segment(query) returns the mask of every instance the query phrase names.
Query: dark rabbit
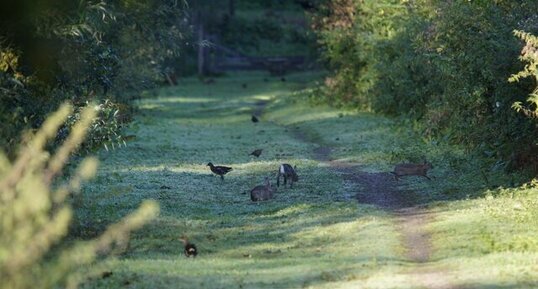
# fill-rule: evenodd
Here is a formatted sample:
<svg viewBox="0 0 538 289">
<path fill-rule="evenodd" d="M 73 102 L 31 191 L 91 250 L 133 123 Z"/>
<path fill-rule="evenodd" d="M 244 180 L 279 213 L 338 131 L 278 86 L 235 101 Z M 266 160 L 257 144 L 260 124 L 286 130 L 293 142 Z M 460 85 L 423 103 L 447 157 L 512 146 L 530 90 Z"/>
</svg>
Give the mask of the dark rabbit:
<svg viewBox="0 0 538 289">
<path fill-rule="evenodd" d="M 281 164 L 279 168 L 277 179 L 277 186 L 281 185 L 280 184 L 280 177 L 283 176 L 284 180 L 284 187 L 287 183 L 288 179 L 290 180 L 290 188 L 292 187 L 293 183 L 293 182 L 297 182 L 299 178 L 296 172 L 296 166 L 292 167 L 291 165 L 287 164 Z"/>
<path fill-rule="evenodd" d="M 272 188 L 268 178 L 266 176 L 265 181 L 265 185 L 259 185 L 252 189 L 250 193 L 251 197 L 251 199 L 253 202 L 269 200 L 269 199 L 273 198 L 274 189 Z"/>
<path fill-rule="evenodd" d="M 413 175 L 418 176 L 422 176 L 428 179 L 428 180 L 432 180 L 427 175 L 428 170 L 432 169 L 433 167 L 431 163 L 425 161 L 424 163 L 420 164 L 408 163 L 400 164 L 396 165 L 393 172 L 390 172 L 395 175 L 396 180 L 399 180 L 399 177 L 404 176 L 411 176 Z"/>
</svg>

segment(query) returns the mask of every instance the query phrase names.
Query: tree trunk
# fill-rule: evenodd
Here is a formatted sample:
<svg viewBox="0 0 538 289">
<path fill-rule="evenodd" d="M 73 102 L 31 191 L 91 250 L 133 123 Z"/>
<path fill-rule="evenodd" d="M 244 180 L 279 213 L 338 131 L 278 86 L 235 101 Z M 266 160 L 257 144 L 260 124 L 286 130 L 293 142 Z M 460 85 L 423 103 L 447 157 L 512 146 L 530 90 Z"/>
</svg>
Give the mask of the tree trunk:
<svg viewBox="0 0 538 289">
<path fill-rule="evenodd" d="M 204 36 L 204 30 L 203 25 L 200 20 L 198 24 L 198 74 L 199 76 L 203 76 L 205 75 L 204 64 L 204 50 L 205 48 L 203 44 Z"/>
</svg>

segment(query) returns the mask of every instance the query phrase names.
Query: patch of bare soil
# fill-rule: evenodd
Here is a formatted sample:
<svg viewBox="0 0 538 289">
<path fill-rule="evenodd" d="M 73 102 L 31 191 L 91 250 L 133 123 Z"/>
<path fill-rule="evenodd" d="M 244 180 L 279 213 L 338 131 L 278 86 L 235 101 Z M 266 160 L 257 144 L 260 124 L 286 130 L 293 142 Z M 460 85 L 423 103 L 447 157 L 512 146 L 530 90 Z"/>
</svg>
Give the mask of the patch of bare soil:
<svg viewBox="0 0 538 289">
<path fill-rule="evenodd" d="M 361 203 L 374 205 L 392 213 L 398 228 L 402 235 L 402 240 L 408 261 L 416 264 L 413 271 L 409 272 L 415 284 L 421 288 L 438 289 L 456 289 L 448 281 L 446 277 L 447 270 L 434 268 L 429 264 L 432 251 L 430 236 L 425 228 L 428 223 L 434 216 L 433 212 L 416 206 L 415 192 L 400 190 L 397 182 L 392 174 L 387 172 L 373 173 L 362 171 L 360 165 L 353 163 L 331 160 L 331 147 L 320 146 L 313 150 L 314 158 L 325 163 L 334 170 L 344 176 L 344 180 L 359 184 L 362 189 L 356 195 L 356 199 Z M 296 133 L 297 138 L 309 142 L 303 133 Z"/>
</svg>

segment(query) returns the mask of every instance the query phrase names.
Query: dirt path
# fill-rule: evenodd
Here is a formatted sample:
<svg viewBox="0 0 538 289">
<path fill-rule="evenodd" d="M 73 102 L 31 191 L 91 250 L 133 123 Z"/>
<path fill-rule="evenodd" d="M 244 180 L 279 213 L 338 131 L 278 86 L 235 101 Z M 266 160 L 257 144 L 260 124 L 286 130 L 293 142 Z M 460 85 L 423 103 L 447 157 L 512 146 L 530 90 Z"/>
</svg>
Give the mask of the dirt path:
<svg viewBox="0 0 538 289">
<path fill-rule="evenodd" d="M 396 225 L 402 236 L 402 242 L 406 252 L 406 259 L 415 265 L 413 270 L 407 273 L 419 288 L 438 289 L 458 289 L 449 283 L 446 277 L 447 270 L 433 268 L 430 263 L 430 257 L 432 253 L 431 237 L 426 230 L 426 226 L 434 216 L 434 213 L 426 209 L 416 206 L 414 192 L 399 189 L 398 184 L 393 175 L 387 172 L 373 173 L 362 171 L 360 164 L 335 160 L 331 159 L 332 147 L 323 146 L 310 139 L 304 131 L 294 130 L 293 136 L 302 141 L 316 146 L 312 153 L 314 159 L 327 165 L 339 174 L 343 176 L 345 181 L 360 185 L 363 189 L 355 197 L 359 203 L 374 205 L 387 211 L 393 215 Z M 258 116 L 262 115 L 268 102 L 260 101 L 254 107 L 253 114 Z"/>
<path fill-rule="evenodd" d="M 362 171 L 360 164 L 331 160 L 332 147 L 320 146 L 313 150 L 313 155 L 315 159 L 324 163 L 337 172 L 344 176 L 344 180 L 358 184 L 364 189 L 355 196 L 360 203 L 375 205 L 390 212 L 393 216 L 398 229 L 402 235 L 402 242 L 405 249 L 407 259 L 415 265 L 414 270 L 408 273 L 415 284 L 421 288 L 436 289 L 456 289 L 448 281 L 446 277 L 447 270 L 433 268 L 430 263 L 430 257 L 432 252 L 431 237 L 424 228 L 434 216 L 433 212 L 415 205 L 413 199 L 413 192 L 399 190 L 397 182 L 391 173 L 371 173 Z M 295 136 L 305 142 L 315 143 L 308 139 L 304 133 L 298 132 Z"/>
</svg>

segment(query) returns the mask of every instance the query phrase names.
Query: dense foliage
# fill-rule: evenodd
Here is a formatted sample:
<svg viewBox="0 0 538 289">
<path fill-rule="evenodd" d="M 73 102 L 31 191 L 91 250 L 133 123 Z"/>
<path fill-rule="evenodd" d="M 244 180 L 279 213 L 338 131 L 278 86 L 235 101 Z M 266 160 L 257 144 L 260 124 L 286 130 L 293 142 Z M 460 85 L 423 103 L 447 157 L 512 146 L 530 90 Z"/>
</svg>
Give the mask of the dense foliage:
<svg viewBox="0 0 538 289">
<path fill-rule="evenodd" d="M 98 258 L 118 246 L 125 246 L 130 232 L 156 216 L 159 207 L 153 202 L 144 202 L 139 210 L 110 227 L 98 238 L 81 242 L 66 241 L 66 237 L 73 215 L 69 196 L 79 190 L 81 182 L 90 178 L 94 175 L 98 164 L 96 158 L 88 158 L 82 161 L 77 172 L 65 183 L 55 180 L 68 160 L 70 154 L 80 146 L 96 115 L 96 111 L 92 106 L 83 110 L 79 121 L 74 124 L 70 134 L 52 156 L 45 150 L 46 144 L 53 140 L 59 128 L 72 112 L 72 107 L 64 104 L 60 109 L 44 122 L 43 126 L 22 145 L 15 161 L 11 163 L 4 154 L 0 155 L 0 232 L 0 288 L 12 289 L 35 288 L 73 288 L 82 275 L 81 266 L 94 262 Z"/>
<path fill-rule="evenodd" d="M 256 0 L 252 1 L 244 0 L 227 0 L 223 1 L 203 0 L 189 1 L 188 10 L 194 31 L 195 45 L 187 47 L 178 72 L 181 76 L 194 74 L 198 67 L 200 54 L 204 53 L 204 71 L 200 70 L 198 74 L 220 74 L 224 72 L 219 69 L 213 69 L 216 63 L 221 63 L 223 55 L 230 56 L 240 54 L 251 57 L 303 56 L 309 60 L 317 56 L 315 48 L 315 37 L 308 28 L 307 19 L 305 11 L 311 10 L 322 0 L 284 0 L 268 1 Z M 203 45 L 204 52 L 200 51 L 198 43 Z"/>
<path fill-rule="evenodd" d="M 525 41 L 526 45 L 522 50 L 520 59 L 527 63 L 527 64 L 523 70 L 511 76 L 509 81 L 514 82 L 520 81 L 523 78 L 529 77 L 533 78 L 537 86 L 535 87 L 527 100 L 530 103 L 530 107 L 526 107 L 519 101 L 515 102 L 512 106 L 516 111 L 520 112 L 529 117 L 534 119 L 538 119 L 538 37 L 522 31 L 517 30 L 513 33 L 518 37 Z"/>
<path fill-rule="evenodd" d="M 523 44 L 512 34 L 515 28 L 531 33 L 538 33 L 538 18 L 534 15 L 538 8 L 538 2 L 530 0 L 506 1 L 449 1 L 427 0 L 412 1 L 402 0 L 331 0 L 313 15 L 313 24 L 327 64 L 334 73 L 326 81 L 332 101 L 394 115 L 404 115 L 422 121 L 426 137 L 439 137 L 452 142 L 465 144 L 478 149 L 488 157 L 497 160 L 497 167 L 516 167 L 527 166 L 519 161 L 536 151 L 535 139 L 536 125 L 511 109 L 512 103 L 521 100 L 535 85 L 531 79 L 523 79 L 517 84 L 512 84 L 507 81 L 510 75 L 520 70 L 523 65 L 517 60 Z"/>
<path fill-rule="evenodd" d="M 0 10 L 0 94 L 1 124 L 0 147 L 13 155 L 20 131 L 27 128 L 35 129 L 43 122 L 45 115 L 56 108 L 65 100 L 69 100 L 79 107 L 85 105 L 87 101 L 96 101 L 105 105 L 113 102 L 120 110 L 115 121 L 120 124 L 129 119 L 131 101 L 138 92 L 164 79 L 163 74 L 174 69 L 174 62 L 183 48 L 188 27 L 183 1 L 177 0 L 151 0 L 69 1 L 41 1 L 9 1 Z M 117 130 L 103 139 L 108 142 L 114 142 Z M 110 122 L 106 120 L 101 124 L 107 126 Z"/>
</svg>

